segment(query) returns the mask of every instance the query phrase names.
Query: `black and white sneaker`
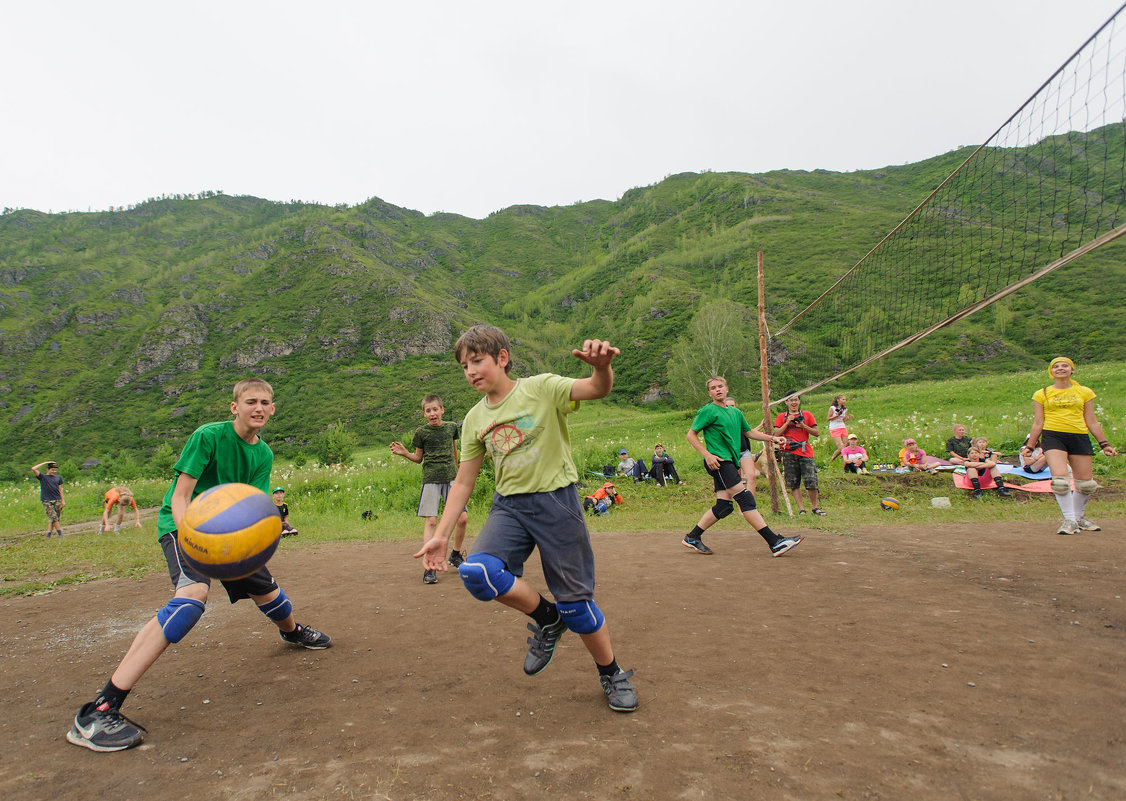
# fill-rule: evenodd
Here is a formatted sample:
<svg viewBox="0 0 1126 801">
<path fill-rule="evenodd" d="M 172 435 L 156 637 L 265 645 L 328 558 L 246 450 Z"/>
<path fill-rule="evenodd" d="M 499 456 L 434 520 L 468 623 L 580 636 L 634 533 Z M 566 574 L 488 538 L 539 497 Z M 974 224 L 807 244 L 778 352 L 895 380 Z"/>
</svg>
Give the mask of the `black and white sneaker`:
<svg viewBox="0 0 1126 801">
<path fill-rule="evenodd" d="M 436 584 L 438 580 L 436 573 L 436 571 L 432 569 L 427 569 L 429 570 L 424 570 L 423 579 L 423 584 Z"/>
<path fill-rule="evenodd" d="M 566 629 L 561 616 L 556 622 L 543 627 L 538 626 L 534 623 L 528 623 L 528 629 L 532 632 L 533 637 L 528 638 L 529 649 L 525 659 L 524 672 L 530 676 L 534 676 L 546 669 L 552 660 L 557 643 Z"/>
<path fill-rule="evenodd" d="M 298 624 L 293 632 L 280 632 L 281 637 L 285 642 L 314 650 L 328 649 L 331 645 L 332 641 L 329 636 L 310 627 Z"/>
<path fill-rule="evenodd" d="M 95 751 L 106 752 L 123 750 L 137 746 L 143 742 L 145 729 L 129 720 L 117 710 L 108 708 L 99 709 L 94 702 L 88 702 L 81 707 L 66 738 L 68 742 Z"/>
<path fill-rule="evenodd" d="M 713 551 L 699 539 L 693 539 L 687 536 L 686 536 L 682 542 L 684 546 L 700 554 L 709 555 L 713 554 Z"/>
<path fill-rule="evenodd" d="M 600 676 L 600 680 L 608 701 L 610 709 L 620 712 L 632 712 L 638 708 L 638 700 L 635 690 L 635 686 L 628 681 L 634 674 L 633 670 L 621 671 L 612 676 Z"/>
<path fill-rule="evenodd" d="M 781 556 L 798 545 L 804 539 L 804 535 L 800 535 L 792 538 L 784 538 L 778 541 L 771 549 L 773 557 Z"/>
<path fill-rule="evenodd" d="M 458 550 L 452 550 L 450 553 L 447 561 L 450 566 L 456 569 L 465 562 L 463 555 Z"/>
</svg>

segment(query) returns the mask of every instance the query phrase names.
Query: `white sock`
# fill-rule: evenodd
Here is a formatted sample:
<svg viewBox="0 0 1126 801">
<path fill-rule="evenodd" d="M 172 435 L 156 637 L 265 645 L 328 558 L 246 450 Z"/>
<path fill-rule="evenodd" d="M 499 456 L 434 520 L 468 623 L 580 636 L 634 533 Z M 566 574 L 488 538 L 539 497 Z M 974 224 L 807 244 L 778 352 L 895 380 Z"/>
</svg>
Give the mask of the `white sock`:
<svg viewBox="0 0 1126 801">
<path fill-rule="evenodd" d="M 1055 494 L 1055 498 L 1061 510 L 1064 519 L 1073 521 L 1077 519 L 1074 512 L 1074 505 L 1072 501 L 1072 492 L 1062 494 Z"/>
<path fill-rule="evenodd" d="M 1084 517 L 1085 508 L 1090 497 L 1091 496 L 1087 495 L 1073 491 L 1071 494 L 1073 509 L 1077 520 Z"/>
</svg>

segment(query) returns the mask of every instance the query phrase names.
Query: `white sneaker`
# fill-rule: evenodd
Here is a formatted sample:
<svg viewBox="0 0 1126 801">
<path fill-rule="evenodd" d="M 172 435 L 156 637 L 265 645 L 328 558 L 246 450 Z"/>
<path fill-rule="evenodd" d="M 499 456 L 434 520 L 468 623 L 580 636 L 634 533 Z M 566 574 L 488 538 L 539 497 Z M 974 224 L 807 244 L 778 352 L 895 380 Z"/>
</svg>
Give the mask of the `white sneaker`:
<svg viewBox="0 0 1126 801">
<path fill-rule="evenodd" d="M 1083 516 L 1076 523 L 1079 531 L 1101 531 L 1101 527 L 1096 523 Z"/>
</svg>

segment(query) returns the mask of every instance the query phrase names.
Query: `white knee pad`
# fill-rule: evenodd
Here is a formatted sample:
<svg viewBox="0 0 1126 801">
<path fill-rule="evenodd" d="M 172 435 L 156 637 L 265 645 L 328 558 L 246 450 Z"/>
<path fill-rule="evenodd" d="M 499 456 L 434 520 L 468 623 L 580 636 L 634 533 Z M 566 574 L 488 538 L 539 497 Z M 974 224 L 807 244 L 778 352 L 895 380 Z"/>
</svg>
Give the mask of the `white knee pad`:
<svg viewBox="0 0 1126 801">
<path fill-rule="evenodd" d="M 1099 487 L 1098 483 L 1092 479 L 1086 480 L 1075 480 L 1075 491 L 1083 495 L 1088 496 L 1092 496 Z"/>
<path fill-rule="evenodd" d="M 1071 491 L 1071 481 L 1066 477 L 1057 477 L 1053 476 L 1051 480 L 1051 489 L 1054 494 L 1059 495 L 1068 495 Z"/>
</svg>

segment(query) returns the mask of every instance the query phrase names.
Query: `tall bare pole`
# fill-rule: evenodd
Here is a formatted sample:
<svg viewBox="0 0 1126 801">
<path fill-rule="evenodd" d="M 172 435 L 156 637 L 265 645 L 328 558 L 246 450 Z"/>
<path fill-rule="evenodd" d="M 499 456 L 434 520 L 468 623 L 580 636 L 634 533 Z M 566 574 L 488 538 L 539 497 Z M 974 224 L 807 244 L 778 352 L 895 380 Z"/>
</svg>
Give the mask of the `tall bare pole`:
<svg viewBox="0 0 1126 801">
<path fill-rule="evenodd" d="M 768 434 L 774 432 L 770 407 L 770 393 L 767 352 L 767 337 L 765 311 L 764 268 L 764 254 L 760 250 L 757 255 L 758 313 L 761 391 L 763 411 L 763 431 Z M 774 457 L 774 449 L 772 443 L 764 443 L 770 491 L 772 512 L 776 514 L 780 513 L 778 478 L 778 470 Z"/>
</svg>

